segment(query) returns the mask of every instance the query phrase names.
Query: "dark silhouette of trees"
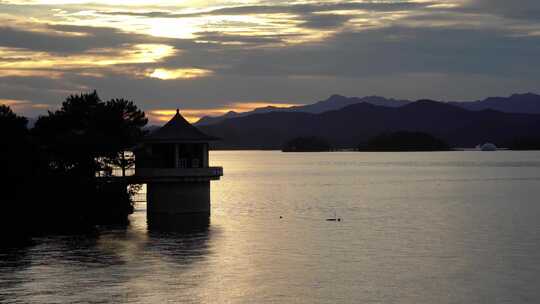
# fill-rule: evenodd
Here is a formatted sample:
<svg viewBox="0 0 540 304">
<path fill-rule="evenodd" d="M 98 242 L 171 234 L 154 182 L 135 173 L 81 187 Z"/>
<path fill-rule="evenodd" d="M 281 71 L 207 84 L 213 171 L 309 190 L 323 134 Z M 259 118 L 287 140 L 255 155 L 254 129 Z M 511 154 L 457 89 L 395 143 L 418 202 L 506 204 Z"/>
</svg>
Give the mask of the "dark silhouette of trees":
<svg viewBox="0 0 540 304">
<path fill-rule="evenodd" d="M 330 151 L 332 147 L 324 138 L 312 136 L 313 137 L 298 137 L 288 141 L 284 145 L 282 149 L 283 152 L 319 152 Z"/>
<path fill-rule="evenodd" d="M 446 151 L 450 150 L 449 146 L 443 141 L 427 133 L 418 132 L 398 131 L 400 132 L 385 133 L 372 138 L 365 144 L 359 146 L 359 151 L 438 151 Z"/>
<path fill-rule="evenodd" d="M 7 214 L 12 218 L 3 222 L 12 224 L 17 221 L 34 232 L 38 230 L 69 231 L 90 227 L 96 224 L 125 222 L 133 209 L 127 182 L 120 179 L 101 179 L 97 177 L 97 172 L 114 166 L 129 167 L 130 163 L 129 157 L 124 157 L 124 152 L 135 145 L 144 134 L 143 127 L 148 123 L 145 114 L 131 101 L 123 99 L 113 99 L 103 103 L 95 90 L 94 92 L 68 96 L 59 110 L 49 112 L 44 116 L 39 117 L 33 129 L 29 131 L 26 127 L 28 121 L 23 117 L 17 116 L 8 106 L 0 106 L 0 134 L 2 138 L 1 158 L 7 165 L 6 175 L 8 179 L 10 206 L 17 206 L 17 210 Z"/>
<path fill-rule="evenodd" d="M 64 173 L 73 172 L 78 175 L 94 176 L 97 171 L 105 169 L 104 167 L 113 165 L 125 168 L 131 164 L 124 156 L 124 151 L 133 146 L 144 134 L 142 129 L 148 121 L 143 112 L 131 101 L 123 99 L 113 99 L 103 103 L 95 90 L 91 93 L 69 96 L 62 105 L 61 109 L 39 118 L 34 127 L 33 133 L 50 157 L 49 164 L 51 170 L 58 170 Z"/>
<path fill-rule="evenodd" d="M 511 150 L 525 151 L 530 150 L 540 150 L 540 136 L 536 136 L 532 135 L 534 136 L 522 137 L 516 138 L 513 140 L 508 144 L 508 148 Z"/>
<path fill-rule="evenodd" d="M 4 105 L 0 105 L 0 154 L 2 160 L 17 159 L 21 158 L 23 154 L 27 154 L 28 144 L 28 131 L 27 126 L 28 120 L 25 118 L 17 115 L 12 111 L 10 107 Z M 3 168 L 2 167 L 3 172 L 9 176 L 16 174 L 21 164 L 11 161 L 4 161 Z"/>
<path fill-rule="evenodd" d="M 27 134 L 27 126 L 28 120 L 25 118 L 17 115 L 13 112 L 9 106 L 4 105 L 0 105 L 0 131 L 3 139 L 8 138 L 13 138 L 18 139 Z"/>
<path fill-rule="evenodd" d="M 103 108 L 102 119 L 106 126 L 110 127 L 111 132 L 107 133 L 108 137 L 104 138 L 105 142 L 104 156 L 105 164 L 112 166 L 120 167 L 125 177 L 125 169 L 134 167 L 134 157 L 130 156 L 126 156 L 126 149 L 133 147 L 144 134 L 143 128 L 149 120 L 145 117 L 145 113 L 139 110 L 133 102 L 123 99 L 113 99 L 105 103 Z"/>
<path fill-rule="evenodd" d="M 23 240 L 31 233 L 25 225 L 18 225 L 12 228 L 12 223 L 17 223 L 16 219 L 21 218 L 25 213 L 25 205 L 20 203 L 21 198 L 27 197 L 28 190 L 26 186 L 31 178 L 34 174 L 34 150 L 29 139 L 29 133 L 27 127 L 28 122 L 26 118 L 16 115 L 9 106 L 0 105 L 0 159 L 2 162 L 2 181 L 0 185 L 2 196 L 0 203 L 2 210 L 0 213 L 0 235 L 3 243 L 9 244 Z"/>
</svg>

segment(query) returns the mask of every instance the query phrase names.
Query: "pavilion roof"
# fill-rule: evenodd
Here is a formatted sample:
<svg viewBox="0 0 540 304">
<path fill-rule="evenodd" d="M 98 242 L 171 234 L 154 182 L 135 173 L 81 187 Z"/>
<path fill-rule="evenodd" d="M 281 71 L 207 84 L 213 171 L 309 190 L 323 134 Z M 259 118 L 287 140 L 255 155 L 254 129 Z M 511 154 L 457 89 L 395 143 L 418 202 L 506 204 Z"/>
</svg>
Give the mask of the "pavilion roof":
<svg viewBox="0 0 540 304">
<path fill-rule="evenodd" d="M 173 118 L 162 127 L 151 133 L 144 138 L 144 142 L 165 142 L 169 143 L 180 142 L 206 142 L 219 140 L 219 138 L 207 135 L 191 124 L 181 115 L 178 109 Z"/>
</svg>

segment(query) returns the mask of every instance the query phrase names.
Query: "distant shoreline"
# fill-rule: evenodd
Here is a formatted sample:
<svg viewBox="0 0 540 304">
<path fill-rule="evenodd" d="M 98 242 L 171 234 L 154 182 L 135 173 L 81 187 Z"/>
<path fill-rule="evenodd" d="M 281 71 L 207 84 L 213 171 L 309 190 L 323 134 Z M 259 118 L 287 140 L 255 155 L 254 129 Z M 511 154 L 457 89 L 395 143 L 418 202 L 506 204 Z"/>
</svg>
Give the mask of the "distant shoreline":
<svg viewBox="0 0 540 304">
<path fill-rule="evenodd" d="M 261 148 L 234 148 L 230 149 L 213 149 L 210 151 L 269 151 L 273 151 L 285 153 L 324 153 L 345 152 L 368 153 L 400 153 L 409 152 L 413 153 L 422 152 L 485 152 L 487 151 L 482 151 L 475 148 L 452 148 L 451 150 L 443 151 L 360 151 L 356 149 L 336 149 L 328 151 L 294 151 L 284 152 L 277 148 L 267 148 L 269 149 Z M 514 150 L 507 148 L 499 148 L 495 151 L 490 152 L 506 151 L 523 152 L 527 152 L 540 151 L 540 149 L 532 150 Z"/>
</svg>

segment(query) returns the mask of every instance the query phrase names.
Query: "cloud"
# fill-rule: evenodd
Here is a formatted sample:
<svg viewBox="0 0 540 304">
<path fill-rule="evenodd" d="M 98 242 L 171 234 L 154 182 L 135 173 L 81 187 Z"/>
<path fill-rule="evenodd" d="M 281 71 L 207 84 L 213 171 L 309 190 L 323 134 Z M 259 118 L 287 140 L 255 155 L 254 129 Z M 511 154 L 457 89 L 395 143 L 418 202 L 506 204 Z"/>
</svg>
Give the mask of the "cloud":
<svg viewBox="0 0 540 304">
<path fill-rule="evenodd" d="M 99 49 L 92 49 L 80 54 L 73 54 L 61 56 L 45 52 L 33 51 L 16 48 L 8 48 L 0 47 L 0 57 L 4 59 L 0 63 L 0 69 L 5 68 L 9 69 L 17 68 L 24 69 L 55 68 L 59 69 L 68 68 L 84 68 L 94 66 L 104 66 L 135 63 L 150 63 L 157 62 L 166 57 L 174 55 L 175 50 L 170 46 L 162 44 L 138 44 L 118 49 L 107 48 Z"/>
<path fill-rule="evenodd" d="M 145 76 L 159 79 L 163 80 L 182 79 L 190 79 L 195 78 L 206 77 L 212 74 L 213 72 L 209 70 L 196 68 L 169 69 L 164 68 L 159 68 L 145 74 Z"/>
<path fill-rule="evenodd" d="M 9 106 L 12 110 L 18 113 L 24 113 L 29 111 L 30 110 L 34 110 L 43 111 L 48 109 L 52 107 L 51 106 L 47 104 L 34 103 L 28 100 L 5 99 L 0 98 L 0 105 L 5 105 Z"/>
<path fill-rule="evenodd" d="M 234 6 L 188 13 L 177 13 L 169 11 L 144 11 L 140 12 L 128 11 L 100 11 L 101 14 L 114 15 L 122 15 L 155 18 L 191 18 L 205 16 L 238 15 L 269 14 L 292 14 L 299 15 L 310 14 L 316 12 L 352 10 L 385 11 L 384 12 L 408 10 L 423 8 L 436 4 L 436 2 L 418 2 L 410 1 L 388 2 L 351 2 L 344 1 L 340 2 L 299 4 L 249 5 Z"/>
<path fill-rule="evenodd" d="M 288 39 L 293 39 L 303 36 L 300 34 L 265 34 L 253 36 L 253 35 L 237 33 L 227 33 L 215 31 L 207 31 L 203 32 L 195 32 L 196 41 L 204 43 L 228 44 L 245 45 L 266 45 L 271 44 L 282 43 Z"/>
<path fill-rule="evenodd" d="M 483 13 L 491 13 L 514 19 L 524 19 L 536 21 L 540 21 L 540 1 L 536 0 L 522 0 L 518 1 L 498 0 L 468 0 L 462 8 L 466 11 L 471 11 Z"/>
<path fill-rule="evenodd" d="M 283 101 L 290 103 L 313 102 L 333 93 L 349 95 L 365 95 L 376 94 L 401 98 L 431 98 L 474 99 L 490 95 L 536 90 L 540 77 L 540 63 L 536 58 L 540 48 L 540 29 L 536 14 L 540 1 L 464 0 L 352 2 L 348 1 L 288 3 L 283 1 L 250 1 L 251 5 L 234 6 L 231 2 L 213 2 L 215 6 L 188 10 L 184 7 L 132 7 L 128 10 L 116 7 L 81 3 L 75 6 L 53 6 L 61 11 L 36 13 L 38 7 L 27 5 L 29 17 L 20 8 L 0 13 L 0 18 L 12 26 L 0 28 L 0 98 L 30 101 L 37 104 L 59 104 L 68 94 L 95 89 L 105 98 L 124 97 L 132 99 L 147 111 L 174 109 L 178 106 L 188 109 L 193 117 L 206 112 L 225 111 L 254 100 Z M 38 113 L 38 108 L 27 107 L 23 110 L 30 115 Z M 190 37 L 182 39 L 165 37 Z"/>
<path fill-rule="evenodd" d="M 145 35 L 123 33 L 117 29 L 82 26 L 56 25 L 45 25 L 47 26 L 36 25 L 32 30 L 15 28 L 6 26 L 0 27 L 0 46 L 5 47 L 16 48 L 60 54 L 69 54 L 85 52 L 90 50 L 108 48 L 121 49 L 128 45 L 147 43 L 162 43 L 166 40 Z"/>
<path fill-rule="evenodd" d="M 538 72 L 531 68 L 531 58 L 535 58 L 540 46 L 540 37 L 516 35 L 515 31 L 484 28 L 472 29 L 445 27 L 420 27 L 395 25 L 381 28 L 376 28 L 359 31 L 346 31 L 337 33 L 321 42 L 307 43 L 285 47 L 261 48 L 247 48 L 223 46 L 218 49 L 208 49 L 186 50 L 181 57 L 171 57 L 166 59 L 164 64 L 173 66 L 187 62 L 194 66 L 209 67 L 218 75 L 257 76 L 305 77 L 318 76 L 351 77 L 365 77 L 406 73 L 439 73 L 517 75 L 517 73 L 534 77 L 538 76 Z"/>
<path fill-rule="evenodd" d="M 307 15 L 304 21 L 301 25 L 302 27 L 313 28 L 333 28 L 343 26 L 346 22 L 352 18 L 352 16 L 345 15 L 329 14 L 312 14 L 308 16 Z"/>
</svg>

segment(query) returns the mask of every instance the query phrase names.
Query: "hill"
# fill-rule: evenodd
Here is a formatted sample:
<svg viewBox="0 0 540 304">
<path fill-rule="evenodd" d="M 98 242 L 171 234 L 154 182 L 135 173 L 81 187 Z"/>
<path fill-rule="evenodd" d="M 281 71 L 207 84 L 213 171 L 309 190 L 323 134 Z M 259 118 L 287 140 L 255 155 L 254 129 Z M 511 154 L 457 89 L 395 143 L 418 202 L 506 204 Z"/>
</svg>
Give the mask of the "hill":
<svg viewBox="0 0 540 304">
<path fill-rule="evenodd" d="M 282 149 L 283 152 L 323 152 L 331 150 L 331 146 L 324 138 L 316 137 L 299 137 L 292 139 L 285 143 Z"/>
<path fill-rule="evenodd" d="M 231 111 L 221 116 L 212 117 L 208 116 L 203 117 L 194 125 L 201 126 L 210 125 L 222 122 L 227 119 L 234 118 L 243 117 L 255 114 L 260 114 L 274 112 L 301 112 L 318 114 L 334 110 L 338 110 L 350 105 L 362 103 L 368 103 L 373 105 L 389 107 L 401 107 L 411 103 L 409 100 L 399 100 L 377 96 L 357 97 L 349 97 L 335 94 L 324 100 L 312 104 L 283 108 L 270 106 L 254 109 L 256 110 L 240 113 Z M 447 103 L 453 105 L 467 110 L 476 111 L 487 110 L 489 109 L 509 113 L 540 114 L 540 95 L 529 93 L 524 94 L 515 94 L 508 97 L 490 97 L 483 100 L 475 101 L 453 101 Z"/>
<path fill-rule="evenodd" d="M 363 103 L 363 102 L 381 106 L 394 107 L 399 107 L 411 102 L 410 101 L 402 100 L 389 99 L 377 96 L 369 96 L 360 98 L 356 97 L 347 97 L 335 94 L 324 100 L 320 101 L 313 104 L 289 107 L 285 108 L 269 106 L 255 109 L 251 111 L 239 113 L 237 112 L 231 111 L 221 116 L 211 117 L 213 116 L 205 116 L 195 123 L 196 126 L 202 126 L 215 124 L 231 118 L 243 117 L 255 114 L 260 114 L 274 112 L 301 112 L 318 114 L 328 111 L 341 109 L 342 108 L 354 104 Z"/>
<path fill-rule="evenodd" d="M 449 102 L 449 104 L 455 105 L 470 110 L 477 111 L 490 109 L 510 113 L 540 114 L 540 95 L 529 93 L 524 94 L 515 94 L 508 97 L 490 97 L 483 100 L 470 102 Z"/>
<path fill-rule="evenodd" d="M 372 137 L 388 132 L 405 131 L 428 133 L 443 140 L 453 147 L 473 147 L 480 143 L 491 142 L 503 147 L 517 137 L 526 137 L 533 130 L 540 130 L 540 115 L 504 113 L 491 110 L 470 111 L 454 105 L 427 100 L 423 100 L 392 108 L 373 105 L 365 102 L 347 106 L 341 109 L 316 114 L 301 112 L 269 112 L 228 119 L 217 124 L 199 127 L 206 132 L 224 139 L 217 148 L 250 148 L 279 149 L 289 138 L 316 136 L 326 138 L 334 147 L 354 147 Z"/>
<path fill-rule="evenodd" d="M 386 133 L 382 134 L 368 140 L 368 142 L 358 147 L 360 151 L 392 152 L 397 152 L 406 151 L 410 152 L 421 151 L 446 151 L 450 150 L 449 146 L 441 140 L 430 135 L 432 134 L 417 132 L 398 131 L 400 132 Z"/>
</svg>

